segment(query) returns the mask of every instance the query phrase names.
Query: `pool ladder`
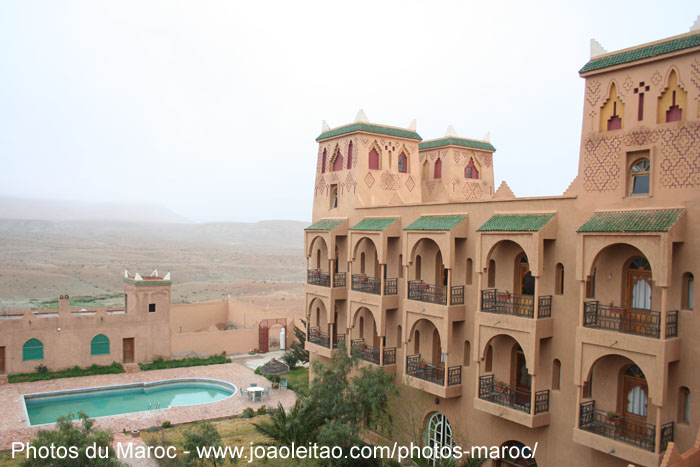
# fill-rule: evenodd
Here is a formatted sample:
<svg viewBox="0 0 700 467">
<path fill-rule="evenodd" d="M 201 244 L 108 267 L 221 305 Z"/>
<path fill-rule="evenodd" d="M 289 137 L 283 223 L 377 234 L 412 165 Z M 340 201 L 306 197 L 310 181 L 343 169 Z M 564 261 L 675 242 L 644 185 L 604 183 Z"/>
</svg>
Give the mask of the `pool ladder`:
<svg viewBox="0 0 700 467">
<path fill-rule="evenodd" d="M 152 402 L 149 402 L 148 406 L 148 410 L 151 411 L 152 409 Z M 158 401 L 156 406 L 156 410 L 160 410 L 160 402 Z"/>
</svg>

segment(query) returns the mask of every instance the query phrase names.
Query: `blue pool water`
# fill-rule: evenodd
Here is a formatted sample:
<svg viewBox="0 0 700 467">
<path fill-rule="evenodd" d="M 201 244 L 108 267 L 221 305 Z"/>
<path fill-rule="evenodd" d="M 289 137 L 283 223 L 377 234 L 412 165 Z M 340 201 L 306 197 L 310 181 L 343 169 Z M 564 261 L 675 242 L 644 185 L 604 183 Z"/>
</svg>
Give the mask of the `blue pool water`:
<svg viewBox="0 0 700 467">
<path fill-rule="evenodd" d="M 25 395 L 24 399 L 30 425 L 54 423 L 58 417 L 72 412 L 77 420 L 78 411 L 86 412 L 90 418 L 160 409 L 176 406 L 184 406 L 201 404 L 219 401 L 231 396 L 235 393 L 236 387 L 230 383 L 202 380 L 179 380 L 150 383 L 143 383 L 56 393 Z"/>
</svg>

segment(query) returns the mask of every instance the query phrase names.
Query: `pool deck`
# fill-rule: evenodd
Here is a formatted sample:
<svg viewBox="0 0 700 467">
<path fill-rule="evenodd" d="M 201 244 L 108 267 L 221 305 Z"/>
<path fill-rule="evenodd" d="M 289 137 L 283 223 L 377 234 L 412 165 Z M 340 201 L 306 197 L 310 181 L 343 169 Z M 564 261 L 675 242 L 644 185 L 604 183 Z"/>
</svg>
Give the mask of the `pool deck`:
<svg viewBox="0 0 700 467">
<path fill-rule="evenodd" d="M 252 383 L 265 387 L 271 384 L 267 379 L 254 373 L 250 368 L 238 363 L 227 364 L 94 376 L 0 385 L 0 399 L 2 406 L 0 421 L 0 451 L 11 449 L 11 442 L 23 442 L 30 441 L 37 430 L 54 427 L 52 425 L 28 426 L 22 396 L 26 394 L 49 392 L 65 390 L 184 378 L 211 378 L 229 382 L 245 389 Z M 222 418 L 239 414 L 247 407 L 276 407 L 279 401 L 286 408 L 292 407 L 296 399 L 293 391 L 271 389 L 270 397 L 261 402 L 253 402 L 241 397 L 239 392 L 227 399 L 202 405 L 186 406 L 96 418 L 96 428 L 109 429 L 115 432 L 138 430 L 160 425 L 167 420 L 174 424 L 179 424 L 201 420 Z"/>
</svg>

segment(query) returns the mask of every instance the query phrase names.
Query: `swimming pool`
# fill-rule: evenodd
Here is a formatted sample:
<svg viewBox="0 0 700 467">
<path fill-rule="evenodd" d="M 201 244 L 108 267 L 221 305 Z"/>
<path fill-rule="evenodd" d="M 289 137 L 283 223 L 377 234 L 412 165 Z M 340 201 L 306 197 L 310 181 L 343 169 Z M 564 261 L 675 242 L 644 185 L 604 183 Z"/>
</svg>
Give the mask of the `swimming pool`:
<svg viewBox="0 0 700 467">
<path fill-rule="evenodd" d="M 162 409 L 170 407 L 203 404 L 223 400 L 235 394 L 237 390 L 235 385 L 220 380 L 200 379 L 181 379 L 177 380 L 167 380 L 149 383 L 138 383 L 116 386 L 90 388 L 38 394 L 28 394 L 23 396 L 29 425 L 38 425 L 56 422 L 57 417 L 72 413 L 77 420 L 79 411 L 86 412 L 90 418 Z"/>
</svg>

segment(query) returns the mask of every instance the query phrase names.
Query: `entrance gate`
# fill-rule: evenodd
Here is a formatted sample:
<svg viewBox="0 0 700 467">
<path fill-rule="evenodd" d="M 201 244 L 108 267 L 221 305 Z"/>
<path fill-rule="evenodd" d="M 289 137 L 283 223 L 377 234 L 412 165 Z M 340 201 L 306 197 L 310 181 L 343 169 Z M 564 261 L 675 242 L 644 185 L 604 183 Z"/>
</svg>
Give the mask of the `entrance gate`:
<svg viewBox="0 0 700 467">
<path fill-rule="evenodd" d="M 264 353 L 269 352 L 269 328 L 274 325 L 281 324 L 285 329 L 285 336 L 287 336 L 286 329 L 287 318 L 278 318 L 276 319 L 271 319 L 261 320 L 259 324 L 259 352 Z"/>
</svg>

